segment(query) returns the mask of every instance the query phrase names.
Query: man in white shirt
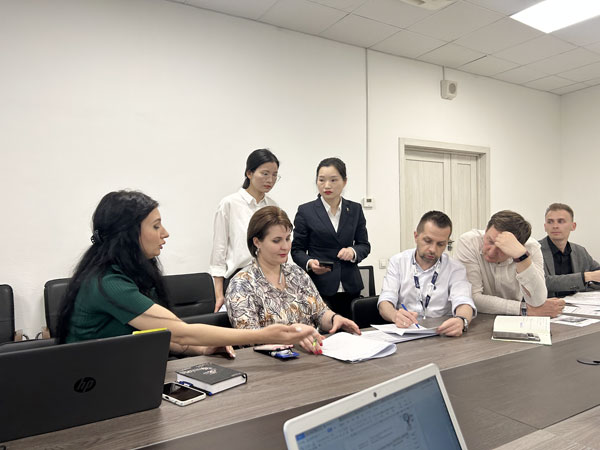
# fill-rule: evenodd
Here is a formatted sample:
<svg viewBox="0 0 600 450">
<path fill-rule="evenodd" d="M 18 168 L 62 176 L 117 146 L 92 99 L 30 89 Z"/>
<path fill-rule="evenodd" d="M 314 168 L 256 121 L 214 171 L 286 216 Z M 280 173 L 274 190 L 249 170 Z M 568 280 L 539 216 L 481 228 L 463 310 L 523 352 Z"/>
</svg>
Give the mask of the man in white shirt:
<svg viewBox="0 0 600 450">
<path fill-rule="evenodd" d="M 472 285 L 472 295 L 479 312 L 494 314 L 545 316 L 555 317 L 561 313 L 564 306 L 564 301 L 556 298 L 548 299 L 544 275 L 543 259 L 539 243 L 531 237 L 531 225 L 520 215 L 512 211 L 505 210 L 498 212 L 491 217 L 485 230 L 473 230 L 465 233 L 458 239 L 456 256 L 466 267 L 468 279 Z"/>
<path fill-rule="evenodd" d="M 378 307 L 381 317 L 404 329 L 412 324 L 417 324 L 419 318 L 453 316 L 438 327 L 437 332 L 449 336 L 460 336 L 467 331 L 469 323 L 477 311 L 471 296 L 471 287 L 467 279 L 464 266 L 445 253 L 452 230 L 452 222 L 446 214 L 438 211 L 431 211 L 422 216 L 414 234 L 416 249 L 410 249 L 395 255 L 389 261 L 387 271 L 378 303 Z"/>
</svg>

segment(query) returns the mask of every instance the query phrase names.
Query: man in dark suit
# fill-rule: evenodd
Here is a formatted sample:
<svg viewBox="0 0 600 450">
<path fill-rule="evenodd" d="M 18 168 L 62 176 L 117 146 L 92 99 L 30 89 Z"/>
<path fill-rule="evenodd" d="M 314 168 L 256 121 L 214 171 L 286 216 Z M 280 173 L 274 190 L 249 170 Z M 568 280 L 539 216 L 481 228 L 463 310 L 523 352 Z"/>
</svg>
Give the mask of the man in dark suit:
<svg viewBox="0 0 600 450">
<path fill-rule="evenodd" d="M 544 260 L 544 267 L 546 283 L 548 291 L 548 297 L 563 297 L 581 291 L 600 289 L 600 264 L 591 257 L 584 247 L 568 241 L 571 231 L 577 229 L 572 208 L 565 204 L 553 203 L 546 209 L 544 227 L 547 234 L 546 238 L 539 240 Z"/>
<path fill-rule="evenodd" d="M 332 310 L 346 317 L 350 317 L 350 308 L 351 300 L 358 297 L 363 287 L 363 283 L 357 264 L 368 256 L 370 252 L 366 222 L 361 205 L 341 197 L 342 191 L 346 184 L 346 169 L 344 163 L 337 158 L 327 158 L 320 163 L 317 172 L 317 185 L 320 194 L 317 199 L 299 206 L 294 223 L 294 235 L 291 252 L 294 262 L 307 271 L 317 288 L 323 299 Z"/>
</svg>

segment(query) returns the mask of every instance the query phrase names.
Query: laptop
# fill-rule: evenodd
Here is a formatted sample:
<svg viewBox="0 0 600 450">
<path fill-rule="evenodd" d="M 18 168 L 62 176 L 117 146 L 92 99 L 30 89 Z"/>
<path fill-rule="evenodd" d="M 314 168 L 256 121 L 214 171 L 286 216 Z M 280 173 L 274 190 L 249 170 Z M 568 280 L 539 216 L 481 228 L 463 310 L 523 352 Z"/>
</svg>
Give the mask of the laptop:
<svg viewBox="0 0 600 450">
<path fill-rule="evenodd" d="M 287 421 L 283 428 L 287 449 L 294 450 L 384 449 L 442 449 L 447 450 L 467 448 L 452 408 L 438 368 L 434 363 L 359 392 Z"/>
<path fill-rule="evenodd" d="M 160 406 L 169 350 L 170 332 L 166 331 L 152 332 L 79 342 L 75 343 L 0 353 L 0 390 L 2 397 L 0 412 L 0 442 L 16 439 L 107 419 L 153 408 Z"/>
</svg>

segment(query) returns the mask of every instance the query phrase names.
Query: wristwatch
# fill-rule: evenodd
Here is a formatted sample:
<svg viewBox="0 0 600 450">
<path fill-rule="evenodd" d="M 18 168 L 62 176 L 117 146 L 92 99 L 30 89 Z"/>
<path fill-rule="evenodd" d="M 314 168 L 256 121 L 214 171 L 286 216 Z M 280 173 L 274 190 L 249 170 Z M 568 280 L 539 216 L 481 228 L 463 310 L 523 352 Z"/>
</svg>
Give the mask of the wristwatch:
<svg viewBox="0 0 600 450">
<path fill-rule="evenodd" d="M 528 258 L 530 255 L 528 251 L 526 251 L 523 255 L 517 258 L 513 258 L 513 261 L 516 263 L 521 262 Z"/>
<path fill-rule="evenodd" d="M 463 329 L 462 331 L 463 333 L 468 331 L 469 322 L 468 319 L 462 316 L 458 315 L 454 316 L 463 320 Z"/>
</svg>

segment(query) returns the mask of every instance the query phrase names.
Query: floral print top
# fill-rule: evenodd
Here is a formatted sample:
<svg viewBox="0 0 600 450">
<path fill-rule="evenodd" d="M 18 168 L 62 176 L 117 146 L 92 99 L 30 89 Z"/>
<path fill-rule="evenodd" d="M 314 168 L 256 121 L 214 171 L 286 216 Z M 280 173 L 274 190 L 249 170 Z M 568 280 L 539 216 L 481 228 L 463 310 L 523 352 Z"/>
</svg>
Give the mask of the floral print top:
<svg viewBox="0 0 600 450">
<path fill-rule="evenodd" d="M 295 264 L 286 263 L 281 265 L 281 269 L 285 282 L 285 289 L 281 290 L 273 286 L 266 278 L 255 260 L 232 278 L 227 289 L 225 302 L 232 327 L 237 328 L 257 329 L 273 324 L 287 324 L 300 323 L 318 327 L 323 316 L 328 310 L 313 282 L 305 271 Z"/>
</svg>

